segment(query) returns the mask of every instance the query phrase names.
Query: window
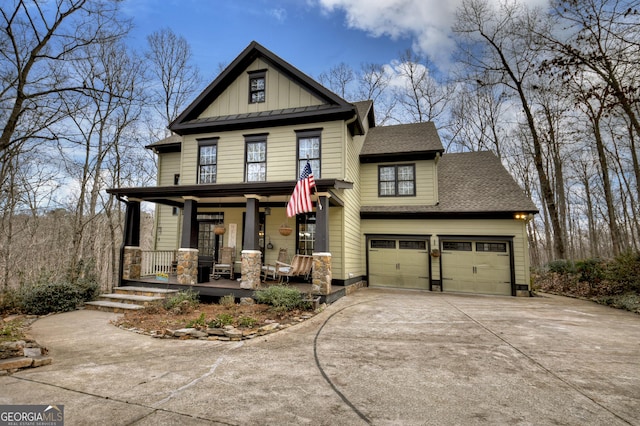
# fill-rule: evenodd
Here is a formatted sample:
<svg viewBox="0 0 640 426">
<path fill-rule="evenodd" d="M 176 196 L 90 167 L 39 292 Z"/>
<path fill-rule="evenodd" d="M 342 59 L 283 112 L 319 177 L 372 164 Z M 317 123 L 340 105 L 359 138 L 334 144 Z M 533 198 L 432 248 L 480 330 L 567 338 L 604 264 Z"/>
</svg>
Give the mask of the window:
<svg viewBox="0 0 640 426">
<path fill-rule="evenodd" d="M 443 250 L 450 251 L 472 251 L 472 246 L 471 242 L 456 242 L 447 241 L 443 242 Z"/>
<path fill-rule="evenodd" d="M 215 139 L 197 141 L 199 145 L 198 164 L 198 182 L 202 184 L 207 183 L 216 183 L 217 173 L 217 138 Z"/>
<path fill-rule="evenodd" d="M 316 227 L 316 221 L 315 212 L 303 215 L 298 215 L 297 222 L 298 233 L 297 254 L 306 255 L 312 255 L 314 250 Z"/>
<path fill-rule="evenodd" d="M 265 102 L 266 98 L 266 71 L 257 71 L 249 74 L 249 103 L 260 103 Z"/>
<path fill-rule="evenodd" d="M 396 247 L 396 240 L 371 240 L 371 244 L 370 245 L 372 249 L 395 249 Z"/>
<path fill-rule="evenodd" d="M 383 197 L 404 196 L 415 196 L 415 164 L 410 164 L 408 165 L 397 165 L 379 166 L 379 196 Z"/>
<path fill-rule="evenodd" d="M 307 161 L 309 161 L 315 179 L 320 178 L 321 166 L 320 157 L 321 129 L 312 130 L 299 131 L 297 132 L 298 152 L 298 168 L 296 177 L 298 177 L 306 164 Z"/>
<path fill-rule="evenodd" d="M 174 174 L 174 185 L 179 185 L 180 181 L 180 174 Z"/>
<path fill-rule="evenodd" d="M 266 181 L 266 135 L 257 135 L 253 136 L 245 136 L 246 150 L 246 169 L 245 174 L 246 178 L 246 182 L 261 182 Z"/>
<path fill-rule="evenodd" d="M 400 242 L 399 240 L 399 249 L 403 250 L 426 250 L 426 241 L 422 240 L 414 241 L 405 241 L 401 240 Z"/>
<path fill-rule="evenodd" d="M 507 244 L 502 242 L 492 243 L 484 242 L 486 243 L 476 243 L 476 252 L 496 252 L 507 253 Z"/>
</svg>

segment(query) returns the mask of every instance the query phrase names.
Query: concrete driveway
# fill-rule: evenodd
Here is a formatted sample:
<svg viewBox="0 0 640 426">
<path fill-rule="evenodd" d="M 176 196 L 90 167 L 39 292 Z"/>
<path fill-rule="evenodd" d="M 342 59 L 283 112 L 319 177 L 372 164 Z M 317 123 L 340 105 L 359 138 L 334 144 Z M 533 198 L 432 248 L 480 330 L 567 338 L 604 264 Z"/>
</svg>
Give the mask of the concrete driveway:
<svg viewBox="0 0 640 426">
<path fill-rule="evenodd" d="M 337 301 L 322 313 L 304 323 L 264 337 L 244 342 L 222 342 L 159 340 L 114 328 L 108 322 L 114 315 L 93 311 L 79 311 L 42 318 L 32 326 L 32 336 L 50 349 L 54 364 L 0 378 L 0 404 L 64 404 L 66 425 L 171 425 L 245 424 L 384 425 L 510 424 L 615 425 L 640 424 L 640 316 L 577 300 L 553 296 L 526 298 L 457 295 L 367 288 Z"/>
</svg>

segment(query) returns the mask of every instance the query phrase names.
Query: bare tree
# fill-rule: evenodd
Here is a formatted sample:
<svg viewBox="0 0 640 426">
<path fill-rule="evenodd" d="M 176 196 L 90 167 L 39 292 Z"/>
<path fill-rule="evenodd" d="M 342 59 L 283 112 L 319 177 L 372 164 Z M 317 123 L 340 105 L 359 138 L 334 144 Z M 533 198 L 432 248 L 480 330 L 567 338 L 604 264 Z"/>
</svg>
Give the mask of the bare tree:
<svg viewBox="0 0 640 426">
<path fill-rule="evenodd" d="M 390 88 L 390 84 L 392 77 L 386 66 L 371 63 L 361 64 L 361 68 L 357 75 L 357 80 L 358 86 L 356 90 L 356 100 L 372 100 L 374 104 L 376 113 L 376 120 L 378 125 L 383 125 L 388 122 L 395 119 L 394 115 L 394 109 L 397 103 L 396 99 L 392 94 Z"/>
<path fill-rule="evenodd" d="M 322 72 L 318 77 L 319 82 L 326 87 L 340 96 L 344 99 L 353 99 L 354 96 L 351 95 L 349 91 L 349 87 L 355 80 L 355 74 L 352 68 L 346 63 L 343 62 L 331 68 L 326 72 Z"/>
<path fill-rule="evenodd" d="M 530 136 L 533 149 L 533 158 L 539 180 L 541 193 L 553 231 L 554 253 L 555 258 L 565 258 L 565 244 L 560 217 L 556 203 L 556 195 L 546 169 L 543 154 L 543 145 L 534 115 L 534 111 L 528 91 L 531 78 L 535 77 L 539 52 L 536 49 L 532 34 L 542 32 L 545 25 L 538 13 L 530 11 L 517 3 L 502 3 L 498 9 L 493 9 L 487 0 L 464 0 L 457 14 L 457 22 L 453 30 L 461 37 L 460 46 L 464 63 L 476 73 L 480 71 L 493 78 L 490 83 L 499 85 L 511 91 L 521 106 Z"/>
<path fill-rule="evenodd" d="M 147 36 L 148 50 L 145 55 L 151 66 L 149 70 L 153 77 L 151 88 L 152 98 L 152 103 L 167 127 L 174 120 L 202 83 L 198 68 L 192 62 L 192 54 L 191 47 L 185 38 L 177 35 L 170 28 L 164 28 Z"/>
</svg>

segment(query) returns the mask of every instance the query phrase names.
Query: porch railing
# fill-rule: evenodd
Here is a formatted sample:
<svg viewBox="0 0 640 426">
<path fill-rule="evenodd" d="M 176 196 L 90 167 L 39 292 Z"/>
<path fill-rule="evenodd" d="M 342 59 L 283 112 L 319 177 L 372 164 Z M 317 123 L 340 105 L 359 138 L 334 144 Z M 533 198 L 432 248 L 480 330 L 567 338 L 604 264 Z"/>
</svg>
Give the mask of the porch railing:
<svg viewBox="0 0 640 426">
<path fill-rule="evenodd" d="M 177 259 L 177 250 L 148 251 L 142 250 L 141 269 L 141 276 L 145 276 L 154 275 L 158 273 L 172 274 L 174 263 Z"/>
</svg>

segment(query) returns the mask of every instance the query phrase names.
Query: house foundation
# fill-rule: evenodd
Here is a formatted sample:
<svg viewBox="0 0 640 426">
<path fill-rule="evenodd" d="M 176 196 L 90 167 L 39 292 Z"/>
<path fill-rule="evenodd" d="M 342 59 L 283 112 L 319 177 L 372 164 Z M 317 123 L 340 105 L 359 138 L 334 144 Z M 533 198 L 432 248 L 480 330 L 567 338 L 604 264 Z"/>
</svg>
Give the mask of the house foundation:
<svg viewBox="0 0 640 426">
<path fill-rule="evenodd" d="M 331 253 L 313 253 L 312 289 L 313 294 L 327 295 L 331 293 L 332 272 L 331 267 Z"/>
<path fill-rule="evenodd" d="M 123 261 L 123 267 L 122 278 L 126 280 L 134 280 L 139 279 L 141 275 L 142 255 L 142 251 L 140 247 L 136 246 L 125 246 L 124 250 Z"/>
<path fill-rule="evenodd" d="M 178 283 L 184 285 L 194 285 L 197 283 L 198 271 L 198 249 L 184 248 L 179 248 L 177 255 L 177 266 L 176 270 Z"/>
<path fill-rule="evenodd" d="M 262 254 L 260 250 L 243 250 L 241 253 L 241 273 L 242 275 L 240 287 L 244 289 L 256 289 L 260 286 L 261 278 Z"/>
</svg>

